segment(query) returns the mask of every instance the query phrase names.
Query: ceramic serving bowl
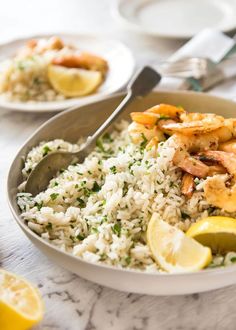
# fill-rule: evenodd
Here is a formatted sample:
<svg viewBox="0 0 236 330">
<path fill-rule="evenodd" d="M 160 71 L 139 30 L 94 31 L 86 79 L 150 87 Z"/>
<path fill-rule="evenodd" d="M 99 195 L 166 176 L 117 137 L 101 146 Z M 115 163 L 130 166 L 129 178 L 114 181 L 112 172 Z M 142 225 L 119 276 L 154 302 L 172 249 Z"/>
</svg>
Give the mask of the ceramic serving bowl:
<svg viewBox="0 0 236 330">
<path fill-rule="evenodd" d="M 32 147 L 36 146 L 40 141 L 61 138 L 71 142 L 75 142 L 82 136 L 89 136 L 111 113 L 123 98 L 124 94 L 113 95 L 97 102 L 74 108 L 57 115 L 48 121 L 43 125 L 30 137 L 19 151 L 14 160 L 9 171 L 8 182 L 8 195 L 10 208 L 17 223 L 28 237 L 44 254 L 63 267 L 77 274 L 82 277 L 102 285 L 119 290 L 145 294 L 160 295 L 167 295 L 186 294 L 206 291 L 230 285 L 236 282 L 236 266 L 230 266 L 225 268 L 211 269 L 189 274 L 151 274 L 138 271 L 125 270 L 103 265 L 90 263 L 61 251 L 57 248 L 43 240 L 23 223 L 20 217 L 20 212 L 16 203 L 17 186 L 22 182 L 21 170 L 23 165 L 22 157 L 24 157 Z M 128 107 L 122 118 L 129 119 L 129 113 L 133 111 L 143 111 L 149 107 L 159 103 L 167 103 L 175 105 L 181 105 L 189 111 L 208 112 L 212 112 L 223 115 L 226 117 L 234 117 L 236 113 L 236 103 L 220 98 L 203 94 L 190 92 L 153 92 L 145 98 L 137 100 Z"/>
</svg>

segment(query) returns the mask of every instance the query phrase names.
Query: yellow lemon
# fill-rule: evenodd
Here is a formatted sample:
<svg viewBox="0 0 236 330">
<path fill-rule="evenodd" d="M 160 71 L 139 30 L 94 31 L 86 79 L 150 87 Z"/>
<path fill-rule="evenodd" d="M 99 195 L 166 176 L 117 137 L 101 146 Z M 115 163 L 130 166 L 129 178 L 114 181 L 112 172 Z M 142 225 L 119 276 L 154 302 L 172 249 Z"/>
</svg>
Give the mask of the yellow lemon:
<svg viewBox="0 0 236 330">
<path fill-rule="evenodd" d="M 22 278 L 14 274 L 8 272 L 0 268 L 0 329 L 5 330 L 25 330 L 30 328 L 41 320 L 43 316 L 43 310 L 44 310 L 42 301 L 37 289 L 32 286 L 32 285 Z"/>
<path fill-rule="evenodd" d="M 49 65 L 48 70 L 48 77 L 51 84 L 56 91 L 62 94 L 67 97 L 72 97 L 83 96 L 91 93 L 96 90 L 101 83 L 103 79 L 102 73 L 97 71 L 91 71 L 83 69 L 73 68 L 67 68 L 62 66 L 54 65 Z"/>
<path fill-rule="evenodd" d="M 189 229 L 186 234 L 187 236 L 195 239 L 202 244 L 211 248 L 214 253 L 226 253 L 232 251 L 236 251 L 236 219 L 228 217 L 218 216 L 211 216 L 213 217 L 208 217 L 201 220 L 191 225 Z"/>
<path fill-rule="evenodd" d="M 187 272 L 192 272 L 200 270 L 207 266 L 211 262 L 212 258 L 211 250 L 207 247 L 205 247 L 193 239 L 187 236 L 180 230 L 170 225 L 166 222 L 160 219 L 157 214 L 154 213 L 148 225 L 147 234 L 147 243 L 155 260 L 160 267 L 170 273 Z"/>
</svg>

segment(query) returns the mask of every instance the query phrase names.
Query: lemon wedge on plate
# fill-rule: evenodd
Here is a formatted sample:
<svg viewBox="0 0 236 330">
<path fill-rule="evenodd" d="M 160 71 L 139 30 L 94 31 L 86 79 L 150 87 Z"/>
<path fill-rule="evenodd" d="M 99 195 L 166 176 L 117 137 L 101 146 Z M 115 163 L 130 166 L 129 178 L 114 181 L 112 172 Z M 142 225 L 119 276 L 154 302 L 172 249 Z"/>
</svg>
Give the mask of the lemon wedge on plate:
<svg viewBox="0 0 236 330">
<path fill-rule="evenodd" d="M 171 273 L 192 272 L 200 270 L 207 266 L 211 262 L 212 258 L 211 250 L 207 247 L 205 247 L 193 239 L 187 236 L 180 230 L 170 225 L 166 222 L 160 219 L 157 214 L 154 213 L 148 225 L 147 234 L 147 243 L 155 260 L 160 267 L 166 271 Z"/>
<path fill-rule="evenodd" d="M 228 217 L 218 216 L 211 216 L 213 217 L 208 217 L 201 220 L 191 225 L 186 234 L 189 238 L 190 236 L 202 244 L 211 248 L 214 253 L 226 253 L 232 251 L 236 251 L 236 219 Z"/>
<path fill-rule="evenodd" d="M 42 301 L 37 289 L 32 286 L 32 285 L 22 278 L 14 274 L 8 272 L 0 268 L 0 329 L 5 330 L 25 330 L 30 328 L 41 320 L 43 316 L 43 310 L 44 310 Z"/>
<path fill-rule="evenodd" d="M 62 94 L 67 97 L 72 97 L 83 96 L 91 93 L 96 90 L 101 83 L 103 79 L 102 73 L 98 71 L 92 71 L 83 69 L 75 68 L 67 68 L 62 66 L 50 64 L 48 68 L 48 77 L 51 84 L 56 91 Z"/>
</svg>

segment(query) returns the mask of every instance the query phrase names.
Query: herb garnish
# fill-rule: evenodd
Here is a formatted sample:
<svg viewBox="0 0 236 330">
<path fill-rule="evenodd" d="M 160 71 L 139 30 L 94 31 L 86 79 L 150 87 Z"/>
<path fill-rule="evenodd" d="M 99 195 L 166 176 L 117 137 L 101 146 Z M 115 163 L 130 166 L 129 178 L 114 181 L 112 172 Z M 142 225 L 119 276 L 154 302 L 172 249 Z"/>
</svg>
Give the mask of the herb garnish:
<svg viewBox="0 0 236 330">
<path fill-rule="evenodd" d="M 117 170 L 116 166 L 112 166 L 111 168 L 110 166 L 110 171 L 114 174 L 118 173 L 117 172 Z"/>
<path fill-rule="evenodd" d="M 43 148 L 43 157 L 47 155 L 50 151 L 52 151 L 46 144 Z"/>
<path fill-rule="evenodd" d="M 86 205 L 85 201 L 82 199 L 78 197 L 76 200 L 78 201 L 79 205 L 77 205 L 81 208 L 84 208 Z"/>
<path fill-rule="evenodd" d="M 119 237 L 120 237 L 121 231 L 121 225 L 117 223 L 112 227 L 112 231 Z"/>
<path fill-rule="evenodd" d="M 94 192 L 98 192 L 101 188 L 96 181 L 95 181 L 93 185 L 92 190 Z"/>
<path fill-rule="evenodd" d="M 52 193 L 50 196 L 51 199 L 54 200 L 60 195 L 57 193 Z"/>
</svg>

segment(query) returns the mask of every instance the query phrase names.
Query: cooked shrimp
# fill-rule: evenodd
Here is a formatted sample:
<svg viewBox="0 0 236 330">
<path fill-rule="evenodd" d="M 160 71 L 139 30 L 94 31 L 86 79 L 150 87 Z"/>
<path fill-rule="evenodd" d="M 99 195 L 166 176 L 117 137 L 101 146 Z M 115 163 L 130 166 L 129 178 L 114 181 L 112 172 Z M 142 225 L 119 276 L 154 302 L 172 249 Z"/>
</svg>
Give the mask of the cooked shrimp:
<svg viewBox="0 0 236 330">
<path fill-rule="evenodd" d="M 150 140 L 146 146 L 147 151 L 148 150 L 154 148 L 152 147 L 157 147 L 158 143 L 161 142 L 157 136 L 154 137 Z"/>
<path fill-rule="evenodd" d="M 161 141 L 165 140 L 165 136 L 157 126 L 155 126 L 152 128 L 148 128 L 143 125 L 134 122 L 130 124 L 128 128 L 128 132 L 132 140 L 135 144 L 140 144 L 146 137 L 147 141 L 149 141 L 153 138 L 155 137 L 157 143 Z"/>
<path fill-rule="evenodd" d="M 219 144 L 219 148 L 218 149 L 222 151 L 228 152 L 236 154 L 236 139 L 231 139 L 233 140 L 230 140 L 226 142 L 224 142 Z"/>
<path fill-rule="evenodd" d="M 181 189 L 182 194 L 186 196 L 187 198 L 191 198 L 192 197 L 195 186 L 194 180 L 194 176 L 188 173 L 185 173 L 182 178 L 182 182 Z"/>
<path fill-rule="evenodd" d="M 205 197 L 208 203 L 215 206 L 225 210 L 225 211 L 230 212 L 235 212 L 236 210 L 236 184 L 234 183 L 232 187 L 228 187 L 227 188 L 226 183 L 229 178 L 227 174 L 223 175 L 216 175 L 212 177 L 208 178 L 204 186 L 204 191 Z"/>
<path fill-rule="evenodd" d="M 203 153 L 207 155 L 207 156 L 223 165 L 231 176 L 226 174 L 222 175 L 216 175 L 210 178 L 208 178 L 204 186 L 205 197 L 208 203 L 225 210 L 229 212 L 236 212 L 236 155 L 232 153 L 228 153 L 223 151 L 212 151 L 210 150 Z M 231 182 L 227 181 L 232 178 Z"/>
<path fill-rule="evenodd" d="M 160 116 L 159 114 L 144 112 L 132 112 L 130 115 L 133 122 L 152 128 L 155 126 L 160 118 Z"/>
<path fill-rule="evenodd" d="M 157 114 L 161 115 L 159 116 L 161 117 L 174 118 L 179 119 L 181 115 L 185 113 L 185 110 L 181 107 L 177 107 L 172 105 L 166 104 L 159 104 L 145 111 L 145 112 L 149 112 Z"/>
<path fill-rule="evenodd" d="M 180 133 L 185 135 L 189 135 L 207 133 L 215 130 L 220 128 L 224 126 L 225 119 L 223 117 L 212 114 L 205 114 L 194 113 L 190 114 L 182 114 L 181 119 L 184 117 L 187 118 L 184 122 L 178 123 L 167 123 L 163 125 L 163 128 L 173 133 Z M 197 120 L 192 120 L 191 122 L 191 118 L 196 119 L 197 117 Z"/>
<path fill-rule="evenodd" d="M 160 104 L 153 107 L 143 112 L 133 112 L 130 114 L 133 121 L 144 125 L 149 125 L 152 127 L 158 124 L 160 120 L 161 121 L 167 120 L 168 123 L 175 123 L 175 121 L 179 119 L 180 115 L 185 112 L 183 108 L 176 107 L 171 105 L 164 104 Z"/>
<path fill-rule="evenodd" d="M 47 39 L 42 39 L 36 40 L 38 39 L 32 39 L 27 42 L 26 46 L 25 46 L 18 51 L 17 55 L 20 59 L 25 57 L 30 56 L 37 54 L 42 54 L 46 51 L 51 50 L 58 50 L 63 49 L 64 45 L 62 41 L 59 37 L 53 36 L 51 38 Z"/>
<path fill-rule="evenodd" d="M 52 60 L 52 64 L 58 65 L 71 68 L 81 68 L 89 70 L 93 70 L 102 72 L 104 75 L 107 73 L 108 67 L 107 61 L 102 58 L 85 52 L 82 52 L 78 54 L 70 54 L 62 55 L 58 57 L 56 57 Z"/>
<path fill-rule="evenodd" d="M 176 149 L 173 159 L 173 163 L 180 168 L 196 177 L 204 178 L 208 175 L 209 167 L 201 161 L 191 156 L 191 153 L 195 153 L 201 151 L 211 149 L 217 149 L 218 143 L 218 138 L 214 136 L 214 132 L 206 134 L 200 135 L 195 135 L 190 138 L 186 135 L 179 134 L 175 134 L 171 137 L 173 144 Z"/>
<path fill-rule="evenodd" d="M 222 166 L 218 164 L 219 165 L 215 164 L 217 165 L 208 165 L 208 176 L 213 176 L 217 174 L 226 174 L 227 172 L 227 170 Z"/>
</svg>

